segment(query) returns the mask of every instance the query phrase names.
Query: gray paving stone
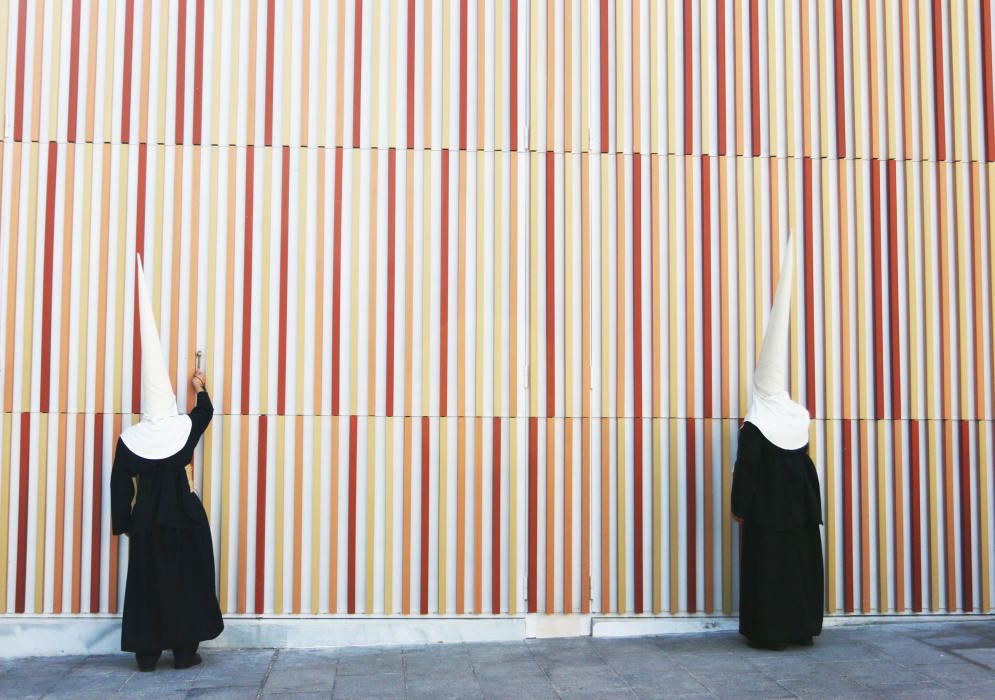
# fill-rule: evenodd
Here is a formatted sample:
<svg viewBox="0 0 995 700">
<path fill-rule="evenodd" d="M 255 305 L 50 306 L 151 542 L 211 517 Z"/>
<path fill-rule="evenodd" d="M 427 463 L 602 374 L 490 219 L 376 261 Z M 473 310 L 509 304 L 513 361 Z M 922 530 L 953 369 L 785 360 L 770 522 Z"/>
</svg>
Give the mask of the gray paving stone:
<svg viewBox="0 0 995 700">
<path fill-rule="evenodd" d="M 415 679 L 407 678 L 405 690 L 407 698 L 412 699 L 439 700 L 447 700 L 482 698 L 483 696 L 479 683 L 474 679 L 434 678 L 419 678 Z"/>
<path fill-rule="evenodd" d="M 304 692 L 326 692 L 330 694 L 334 685 L 336 674 L 335 665 L 324 669 L 300 668 L 274 668 L 267 677 L 263 689 L 264 694 L 269 693 Z"/>
<path fill-rule="evenodd" d="M 526 697 L 530 700 L 546 700 L 560 697 L 546 676 L 539 678 L 524 679 L 517 677 L 502 680 L 483 678 L 477 679 L 484 698 L 496 700 L 522 700 Z"/>
<path fill-rule="evenodd" d="M 229 685 L 244 686 L 261 686 L 270 670 L 270 666 L 275 654 L 274 650 L 213 650 L 207 649 L 202 652 L 203 663 L 199 666 L 200 672 L 193 684 L 194 687 L 221 687 Z"/>
<path fill-rule="evenodd" d="M 962 649 L 953 649 L 953 653 L 959 656 L 983 665 L 991 669 L 995 670 L 995 648 L 987 647 L 982 648 Z"/>
<path fill-rule="evenodd" d="M 923 672 L 933 680 L 946 687 L 955 689 L 964 687 L 995 683 L 995 672 L 988 668 L 968 661 L 957 661 L 953 662 L 934 664 L 923 668 Z"/>
<path fill-rule="evenodd" d="M 403 658 L 400 651 L 363 650 L 343 654 L 338 658 L 337 677 L 356 675 L 387 674 L 395 673 L 400 675 L 403 671 Z"/>
<path fill-rule="evenodd" d="M 369 699 L 380 698 L 389 699 L 405 697 L 405 685 L 403 675 L 399 673 L 385 673 L 373 675 L 354 675 L 346 676 L 338 675 L 332 692 L 333 698 L 352 699 Z"/>
<path fill-rule="evenodd" d="M 205 687 L 195 687 L 190 690 L 186 697 L 191 700 L 250 700 L 258 697 L 260 691 L 258 685 L 252 686 Z"/>
<path fill-rule="evenodd" d="M 434 651 L 430 653 L 410 653 L 404 655 L 404 672 L 406 679 L 445 679 L 456 680 L 473 678 L 474 671 L 468 656 L 464 655 L 446 656 Z"/>
<path fill-rule="evenodd" d="M 330 691 L 319 692 L 315 691 L 309 692 L 296 692 L 290 691 L 286 692 L 265 693 L 261 696 L 269 700 L 329 700 L 332 696 Z"/>
<path fill-rule="evenodd" d="M 709 694 L 709 690 L 688 672 L 683 670 L 672 670 L 670 671 L 648 672 L 637 675 L 626 676 L 625 681 L 638 696 L 644 698 L 654 698 L 694 696 Z"/>
<path fill-rule="evenodd" d="M 515 679 L 532 680 L 547 679 L 545 672 L 541 670 L 533 659 L 531 657 L 524 659 L 516 659 L 504 662 L 486 662 L 476 661 L 472 662 L 474 675 L 479 679 L 485 679 L 498 681 Z"/>
</svg>

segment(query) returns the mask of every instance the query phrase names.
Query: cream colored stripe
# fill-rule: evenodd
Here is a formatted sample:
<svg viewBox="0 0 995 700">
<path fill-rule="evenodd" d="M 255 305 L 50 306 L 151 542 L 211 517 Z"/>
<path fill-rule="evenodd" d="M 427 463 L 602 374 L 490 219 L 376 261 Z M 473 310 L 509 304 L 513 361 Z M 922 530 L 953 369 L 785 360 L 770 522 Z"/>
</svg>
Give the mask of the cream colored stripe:
<svg viewBox="0 0 995 700">
<path fill-rule="evenodd" d="M 312 439 L 313 443 L 312 464 L 312 515 L 311 532 L 312 544 L 310 565 L 311 575 L 311 614 L 318 614 L 321 610 L 320 593 L 321 553 L 322 533 L 321 524 L 321 496 L 323 492 L 322 481 L 322 436 L 324 432 L 324 427 L 321 415 L 313 415 L 311 419 L 313 427 Z M 370 437 L 372 442 L 374 434 L 371 421 Z M 370 465 L 374 464 L 371 458 Z"/>
<path fill-rule="evenodd" d="M 273 189 L 273 161 L 275 156 L 278 162 L 277 167 L 282 169 L 282 154 L 279 150 L 271 148 L 262 148 L 263 162 L 263 178 L 260 191 L 262 203 L 261 244 L 258 255 L 254 254 L 253 258 L 258 258 L 260 271 L 259 287 L 261 300 L 258 311 L 260 340 L 258 365 L 248 370 L 258 375 L 258 410 L 261 415 L 270 412 L 269 376 L 271 371 L 270 350 L 270 307 L 275 295 L 278 307 L 281 290 L 277 287 L 274 291 L 271 286 L 272 240 L 273 235 L 271 222 L 274 196 L 282 197 L 282 184 Z M 242 341 L 251 344 L 251 338 Z M 251 379 L 248 388 L 251 396 Z M 276 254 L 279 265 L 279 250 Z M 276 235 L 281 236 L 279 229 Z M 284 379 L 278 376 L 277 381 Z"/>
<path fill-rule="evenodd" d="M 448 446 L 447 429 L 450 419 L 440 416 L 439 423 L 439 466 L 438 491 L 438 613 L 443 616 L 447 611 L 447 569 L 448 495 L 447 491 L 448 469 Z"/>
<path fill-rule="evenodd" d="M 14 459 L 12 433 L 13 422 L 11 413 L 5 412 L 0 419 L 2 426 L 0 430 L 0 523 L 9 523 L 10 489 L 10 483 L 11 465 Z M 7 613 L 8 558 L 10 527 L 3 527 L 0 531 L 0 613 Z"/>
<path fill-rule="evenodd" d="M 366 542 L 365 559 L 366 564 L 365 581 L 365 614 L 373 614 L 375 604 L 374 597 L 375 567 L 375 527 L 376 505 L 375 501 L 376 487 L 376 465 L 377 443 L 376 419 L 372 418 L 366 421 L 368 434 L 367 452 L 366 459 L 367 464 L 366 497 L 365 501 L 366 513 L 366 529 L 365 538 Z M 317 586 L 318 559 L 316 557 L 313 563 L 315 580 L 312 586 Z M 316 498 L 314 509 L 317 513 L 319 505 Z"/>
<path fill-rule="evenodd" d="M 305 377 L 306 371 L 305 346 L 305 327 L 309 320 L 306 315 L 308 252 L 308 226 L 307 217 L 309 209 L 308 194 L 308 150 L 303 148 L 299 150 L 297 199 L 295 205 L 299 214 L 299 220 L 297 225 L 298 265 L 297 294 L 295 316 L 297 334 L 296 373 L 296 410 L 298 415 L 302 415 L 306 412 L 305 395 Z M 315 376 L 314 381 L 320 384 L 320 377 Z M 316 291 L 315 297 L 321 293 Z"/>
<path fill-rule="evenodd" d="M 385 509 L 385 517 L 384 521 L 385 533 L 385 540 L 383 553 L 384 559 L 384 614 L 391 614 L 393 610 L 393 575 L 394 541 L 394 459 L 394 427 L 395 419 L 387 418 L 385 422 L 386 430 Z M 336 478 L 333 472 L 333 484 Z"/>
<path fill-rule="evenodd" d="M 327 97 L 328 67 L 329 63 L 328 56 L 329 38 L 331 33 L 329 29 L 328 15 L 330 2 L 320 2 L 319 28 L 316 33 L 318 38 L 319 63 L 317 67 L 317 79 L 318 93 L 317 146 L 329 148 L 330 144 L 327 139 Z M 319 190 L 319 198 L 324 196 L 323 191 Z M 379 6 L 375 15 L 379 15 Z M 339 35 L 339 44 L 341 44 L 341 35 Z M 319 177 L 319 181 L 324 178 Z"/>
<path fill-rule="evenodd" d="M 81 412 L 86 411 L 88 406 L 86 402 L 88 383 L 88 357 L 87 353 L 89 329 L 89 285 L 92 272 L 90 261 L 91 229 L 91 216 L 93 185 L 93 144 L 82 144 L 83 156 L 83 164 L 81 202 L 82 207 L 81 222 L 81 234 L 79 260 L 78 319 L 78 335 L 76 340 L 79 360 L 77 366 L 77 402 L 74 410 Z M 7 522 L 1 518 L 0 522 Z"/>
<path fill-rule="evenodd" d="M 574 401 L 574 368 L 575 332 L 573 310 L 576 302 L 573 293 L 576 270 L 574 263 L 576 231 L 574 219 L 573 202 L 574 196 L 574 173 L 571 165 L 573 160 L 569 155 L 563 158 L 562 184 L 559 188 L 563 193 L 564 198 L 563 231 L 563 276 L 562 285 L 564 297 L 563 310 L 563 340 L 564 375 L 563 390 L 564 394 L 563 415 L 567 417 L 575 416 Z M 555 333 L 555 326 L 547 329 L 547 333 Z M 548 202 L 546 206 L 551 206 L 555 202 Z M 495 209 L 499 207 L 497 199 Z"/>
<path fill-rule="evenodd" d="M 509 453 L 508 457 L 509 471 L 509 483 L 508 520 L 509 524 L 508 541 L 508 615 L 515 615 L 518 611 L 518 483 L 518 458 L 519 454 L 517 433 L 518 419 L 510 419 L 509 424 Z M 440 560 L 443 558 L 440 553 Z M 440 517 L 440 522 L 444 522 Z"/>
<path fill-rule="evenodd" d="M 475 266 L 475 299 L 476 305 L 474 322 L 475 338 L 475 350 L 474 415 L 479 417 L 485 414 L 483 398 L 484 392 L 484 333 L 485 319 L 484 286 L 485 273 L 484 268 L 484 237 L 485 191 L 484 187 L 485 175 L 485 154 L 478 152 L 476 159 L 476 223 L 474 232 L 476 257 Z M 479 444 L 480 440 L 478 432 L 475 436 L 475 443 Z"/>
<path fill-rule="evenodd" d="M 231 612 L 229 601 L 229 569 L 231 556 L 230 547 L 231 506 L 229 494 L 231 494 L 231 421 L 225 420 L 221 426 L 222 444 L 221 448 L 222 462 L 221 511 L 220 552 L 219 581 L 219 600 L 222 612 Z"/>
<path fill-rule="evenodd" d="M 274 515 L 275 528 L 273 562 L 274 598 L 274 613 L 278 615 L 284 612 L 283 604 L 284 600 L 284 510 L 285 468 L 288 461 L 285 446 L 287 426 L 287 419 L 283 416 L 275 416 L 276 442 L 274 472 L 275 470 Z"/>
<path fill-rule="evenodd" d="M 503 381 L 502 366 L 504 360 L 503 343 L 505 339 L 502 327 L 503 312 L 502 307 L 502 280 L 504 269 L 502 259 L 502 235 L 504 223 L 504 198 L 502 190 L 502 171 L 501 164 L 505 154 L 496 153 L 494 157 L 494 181 L 493 270 L 494 287 L 493 294 L 494 305 L 493 318 L 494 327 L 493 368 L 493 406 L 492 411 L 494 416 L 504 415 L 502 399 L 502 385 Z M 508 371 L 509 376 L 514 376 L 514 367 L 509 364 Z M 510 255 L 515 255 L 517 251 L 509 251 Z M 509 279 L 509 284 L 515 283 Z M 511 211 L 512 216 L 517 214 Z M 501 90 L 495 90 L 499 94 Z"/>
<path fill-rule="evenodd" d="M 27 225 L 25 229 L 25 263 L 24 282 L 21 293 L 18 297 L 23 309 L 21 369 L 22 377 L 32 377 L 32 367 L 35 356 L 32 351 L 33 343 L 33 334 L 32 320 L 34 316 L 36 260 L 39 241 L 43 239 L 43 231 L 39 230 L 37 193 L 39 181 L 38 163 L 41 146 L 35 142 L 28 146 L 29 156 L 29 173 L 27 201 Z M 29 411 L 33 408 L 30 401 L 31 397 L 32 381 L 22 381 L 22 394 L 19 409 L 23 411 Z M 11 264 L 16 264 L 16 258 L 11 258 Z"/>
<path fill-rule="evenodd" d="M 45 612 L 45 588 L 46 568 L 45 553 L 47 521 L 46 517 L 47 505 L 47 489 L 49 426 L 49 413 L 37 413 L 37 453 L 34 463 L 36 475 L 35 510 L 36 517 L 35 546 L 34 597 L 35 613 L 40 614 Z M 52 428 L 56 429 L 58 417 Z"/>
</svg>

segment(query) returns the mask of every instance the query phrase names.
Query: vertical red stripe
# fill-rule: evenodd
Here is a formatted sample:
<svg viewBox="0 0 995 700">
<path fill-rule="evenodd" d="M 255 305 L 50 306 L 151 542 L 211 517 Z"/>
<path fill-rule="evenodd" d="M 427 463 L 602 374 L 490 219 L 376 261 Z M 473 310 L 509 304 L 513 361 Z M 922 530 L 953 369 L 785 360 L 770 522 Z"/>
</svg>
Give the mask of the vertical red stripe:
<svg viewBox="0 0 995 700">
<path fill-rule="evenodd" d="M 995 161 L 995 93 L 995 86 L 993 86 L 992 31 L 992 17 L 991 0 L 981 0 L 981 15 L 980 22 L 982 41 L 982 78 L 984 89 L 984 110 L 986 153 L 986 161 Z"/>
<path fill-rule="evenodd" d="M 72 13 L 69 86 L 68 103 L 67 141 L 73 144 L 76 140 L 76 134 L 78 111 L 78 85 L 80 34 L 81 0 L 72 0 Z"/>
<path fill-rule="evenodd" d="M 713 417 L 713 385 L 712 362 L 713 341 L 712 334 L 712 273 L 710 178 L 710 157 L 702 154 L 701 164 L 702 258 L 701 270 L 702 288 L 703 362 L 703 415 L 706 419 Z"/>
<path fill-rule="evenodd" d="M 439 413 L 443 417 L 447 416 L 448 341 L 449 253 L 449 149 L 443 149 L 441 153 L 441 226 L 440 285 L 440 332 L 439 343 L 440 365 Z"/>
<path fill-rule="evenodd" d="M 813 193 L 812 160 L 806 156 L 803 160 L 803 171 L 804 189 L 803 196 L 804 216 L 803 220 L 804 230 L 804 261 L 805 322 L 806 366 L 805 370 L 806 382 L 805 394 L 807 407 L 811 416 L 815 418 L 816 383 L 814 297 L 814 252 L 813 229 Z"/>
<path fill-rule="evenodd" d="M 136 253 L 142 257 L 143 269 L 146 264 L 145 257 L 145 244 L 147 165 L 147 144 L 141 142 L 138 146 L 138 162 L 136 208 Z M 133 349 L 131 410 L 136 413 L 141 411 L 141 376 L 142 356 L 138 294 L 137 270 L 134 278 L 133 313 L 133 334 L 132 345 Z"/>
<path fill-rule="evenodd" d="M 331 415 L 339 415 L 341 294 L 342 274 L 341 245 L 342 197 L 343 158 L 343 148 L 337 147 L 335 151 L 335 173 L 333 227 L 333 274 L 332 297 L 331 378 Z M 393 149 L 389 153 L 390 171 L 389 182 L 390 202 L 389 223 L 393 227 Z M 390 344 L 388 344 L 388 412 L 390 405 L 390 392 L 392 385 Z M 392 296 L 388 294 L 388 342 L 392 341 L 392 320 L 390 316 Z M 389 260 L 392 264 L 393 255 L 389 253 Z"/>
<path fill-rule="evenodd" d="M 175 144 L 183 144 L 183 138 L 186 58 L 186 0 L 178 0 L 177 54 L 176 75 L 175 118 Z"/>
<path fill-rule="evenodd" d="M 347 614 L 356 614 L 356 585 L 356 540 L 357 518 L 357 416 L 353 415 L 349 418 L 348 506 L 347 573 Z M 406 538 L 408 533 L 403 533 Z"/>
<path fill-rule="evenodd" d="M 972 505 L 970 484 L 971 478 L 971 463 L 969 421 L 960 419 L 959 423 L 960 491 L 960 531 L 962 602 L 962 612 L 973 612 L 973 564 L 971 511 Z"/>
<path fill-rule="evenodd" d="M 284 415 L 286 410 L 287 359 L 288 273 L 289 221 L 290 151 L 288 146 L 283 146 L 282 151 L 282 173 L 281 178 L 282 186 L 279 285 L 279 317 L 277 388 L 277 411 L 278 415 Z"/>
<path fill-rule="evenodd" d="M 395 344 L 394 331 L 395 299 L 395 265 L 396 187 L 395 183 L 396 155 L 396 150 L 391 147 L 388 151 L 388 228 L 387 251 L 387 308 L 386 331 L 386 416 L 393 416 L 394 376 L 394 348 Z M 337 370 L 337 354 L 334 366 Z M 335 314 L 337 318 L 337 309 Z"/>
<path fill-rule="evenodd" d="M 873 315 L 874 393 L 874 417 L 879 420 L 884 418 L 884 363 L 883 344 L 883 291 L 882 269 L 883 265 L 881 232 L 880 175 L 880 161 L 873 158 L 870 162 L 871 176 L 871 225 L 872 259 L 871 269 L 872 275 Z"/>
<path fill-rule="evenodd" d="M 264 143 L 267 147 L 272 145 L 273 110 L 274 76 L 274 63 L 275 5 L 274 0 L 268 0 L 267 5 L 266 56 L 264 130 Z M 249 134 L 250 143 L 252 143 L 253 135 Z"/>
<path fill-rule="evenodd" d="M 27 540 L 27 531 L 30 452 L 30 413 L 22 413 L 20 429 L 20 459 L 18 509 L 18 526 L 15 595 L 15 613 L 25 613 L 25 605 Z M 95 537 L 99 547 L 99 521 L 94 521 L 97 522 Z M 99 554 L 95 566 L 98 573 L 97 581 L 99 585 Z M 94 478 L 94 485 L 95 492 L 99 487 L 99 482 Z"/>
<path fill-rule="evenodd" d="M 205 9 L 204 0 L 196 0 L 195 39 L 194 74 L 193 113 L 193 143 L 201 146 L 202 138 L 203 76 L 204 30 L 204 15 Z"/>
<path fill-rule="evenodd" d="M 897 195 L 897 185 L 896 162 L 889 158 L 886 171 L 888 207 L 888 227 L 889 303 L 890 327 L 889 341 L 891 352 L 890 362 L 891 366 L 891 418 L 897 419 L 902 417 L 901 394 L 901 359 L 899 319 L 899 269 Z"/>
<path fill-rule="evenodd" d="M 414 149 L 415 104 L 415 0 L 408 0 L 407 17 L 407 98 L 406 102 L 407 116 L 406 124 L 407 148 Z M 425 66 L 424 71 L 431 71 L 431 66 Z M 423 147 L 427 148 L 431 145 L 426 143 Z M 432 99 L 429 95 L 425 99 Z"/>
<path fill-rule="evenodd" d="M 537 584 L 538 502 L 538 480 L 537 447 L 538 435 L 537 418 L 533 416 L 528 418 L 528 580 L 527 605 L 529 613 L 537 613 L 538 588 Z"/>
<path fill-rule="evenodd" d="M 633 193 L 632 241 L 633 259 L 632 275 L 633 323 L 634 411 L 634 578 L 635 595 L 634 609 L 637 614 L 644 612 L 643 589 L 644 563 L 643 558 L 643 416 L 642 335 L 642 280 L 641 239 L 642 235 L 641 157 L 634 152 L 632 181 Z"/>
<path fill-rule="evenodd" d="M 20 0 L 18 15 L 16 73 L 15 72 L 14 141 L 22 141 L 24 115 L 24 87 L 26 28 L 27 16 L 27 0 Z M 130 28 L 130 22 L 126 22 L 126 49 L 128 32 Z M 130 10 L 132 0 L 129 0 L 128 6 Z M 128 68 L 128 62 L 126 62 L 126 72 Z M 130 70 L 124 75 L 129 76 Z"/>
<path fill-rule="evenodd" d="M 910 522 L 911 540 L 912 608 L 913 612 L 923 612 L 921 532 L 921 511 L 920 500 L 921 496 L 920 475 L 920 452 L 919 421 L 909 421 L 909 458 Z"/>
<path fill-rule="evenodd" d="M 429 571 L 429 554 L 430 504 L 429 500 L 430 492 L 430 423 L 428 415 L 421 418 L 421 509 L 420 548 L 420 610 L 422 615 L 428 615 Z"/>
<path fill-rule="evenodd" d="M 122 106 L 121 139 L 122 143 L 128 143 L 130 138 L 131 95 L 132 79 L 132 63 L 134 36 L 134 0 L 127 0 L 125 14 L 124 57 L 122 88 Z M 92 23 L 97 18 L 91 18 Z"/>
<path fill-rule="evenodd" d="M 555 339 L 555 161 L 553 152 L 546 151 L 546 220 L 545 243 L 546 269 L 545 283 L 546 305 L 546 384 L 547 417 L 553 417 L 555 413 L 556 388 L 555 383 L 555 362 L 556 356 Z"/>
<path fill-rule="evenodd" d="M 607 153 L 609 148 L 609 63 L 610 59 L 608 34 L 609 28 L 608 0 L 601 0 L 599 14 L 600 18 L 599 31 L 600 54 L 600 144 L 602 153 Z"/>
<path fill-rule="evenodd" d="M 716 17 L 717 76 L 717 122 L 718 144 L 718 156 L 726 155 L 726 65 L 725 47 L 726 13 L 725 0 L 717 0 Z"/>
<path fill-rule="evenodd" d="M 945 123 L 944 72 L 943 61 L 942 8 L 942 0 L 933 0 L 932 8 L 933 14 L 933 42 L 935 114 L 936 146 L 937 160 L 946 160 Z"/>
<path fill-rule="evenodd" d="M 842 0 L 834 0 L 834 47 L 835 69 L 836 117 L 837 158 L 844 158 L 846 154 L 846 136 L 845 125 L 846 113 L 844 59 L 844 39 L 843 6 Z"/>
<path fill-rule="evenodd" d="M 101 534 L 103 483 L 103 414 L 98 413 L 94 415 L 93 444 L 91 510 L 90 608 L 89 612 L 96 613 L 100 611 Z M 26 413 L 22 418 L 22 445 L 29 426 Z M 22 470 L 26 469 L 22 462 Z"/>
<path fill-rule="evenodd" d="M 360 148 L 362 77 L 362 41 L 363 29 L 362 24 L 363 4 L 362 0 L 355 0 L 355 27 L 354 50 L 353 114 L 353 148 Z M 409 74 L 413 68 L 409 48 Z"/>
<path fill-rule="evenodd" d="M 459 41 L 459 80 L 458 129 L 458 146 L 460 150 L 466 150 L 467 112 L 467 17 L 468 12 L 467 0 L 460 0 Z"/>
<path fill-rule="evenodd" d="M 842 424 L 842 432 L 843 444 L 842 452 L 843 460 L 843 512 L 842 525 L 844 542 L 843 548 L 844 613 L 854 613 L 854 560 L 853 537 L 854 532 L 853 511 L 853 420 L 845 420 Z M 917 520 L 918 512 L 918 500 L 913 502 L 913 528 Z M 913 547 L 913 566 L 914 580 L 917 579 L 915 565 L 918 549 Z M 914 455 L 917 460 L 918 453 L 914 450 Z M 918 471 L 916 471 L 916 485 Z M 913 535 L 917 532 L 913 529 Z"/>
<path fill-rule="evenodd" d="M 255 547 L 256 548 L 255 561 L 254 591 L 255 614 L 262 614 L 264 610 L 266 569 L 265 548 L 266 521 L 268 437 L 267 425 L 268 421 L 267 415 L 260 415 L 258 430 L 257 499 L 256 516 Z"/>
<path fill-rule="evenodd" d="M 750 0 L 750 72 L 751 112 L 750 117 L 752 136 L 752 155 L 756 157 L 761 155 L 760 136 L 760 88 L 759 65 L 759 29 L 758 0 Z"/>
<path fill-rule="evenodd" d="M 518 139 L 517 135 L 518 125 L 518 0 L 510 0 L 509 73 L 509 146 L 511 151 L 516 151 L 518 147 Z"/>
<path fill-rule="evenodd" d="M 684 97 L 683 101 L 684 111 L 684 151 L 686 155 L 691 155 L 693 151 L 693 134 L 694 130 L 693 107 L 693 64 L 692 51 L 693 47 L 692 6 L 691 0 L 684 0 L 683 13 L 683 48 L 684 70 L 683 77 Z"/>
<path fill-rule="evenodd" d="M 687 547 L 687 612 L 692 613 L 697 612 L 697 530 L 696 447 L 695 419 L 689 417 L 686 422 L 686 461 Z"/>
<path fill-rule="evenodd" d="M 501 450 L 502 444 L 501 419 L 495 415 L 493 419 L 492 458 L 492 504 L 491 547 L 492 551 L 491 564 L 492 588 L 492 600 L 491 604 L 492 614 L 499 614 L 501 610 L 501 535 L 502 531 L 501 508 Z"/>
<path fill-rule="evenodd" d="M 53 140 L 48 146 L 48 159 L 43 259 L 41 351 L 39 372 L 40 372 L 39 410 L 43 413 L 49 412 L 52 320 L 52 301 L 54 242 L 55 199 L 57 178 L 57 144 Z"/>
<path fill-rule="evenodd" d="M 252 281 L 253 229 L 254 151 L 253 146 L 249 145 L 246 150 L 246 178 L 244 232 L 244 265 L 243 308 L 241 367 L 241 414 L 249 414 L 249 386 L 250 370 L 252 292 L 253 288 Z"/>
</svg>

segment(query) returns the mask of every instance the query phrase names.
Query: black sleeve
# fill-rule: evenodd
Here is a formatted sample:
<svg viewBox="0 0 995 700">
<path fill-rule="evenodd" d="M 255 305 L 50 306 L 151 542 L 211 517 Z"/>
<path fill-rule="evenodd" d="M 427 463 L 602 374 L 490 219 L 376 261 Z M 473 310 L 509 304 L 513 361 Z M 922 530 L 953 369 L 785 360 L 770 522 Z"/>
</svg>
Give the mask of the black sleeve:
<svg viewBox="0 0 995 700">
<path fill-rule="evenodd" d="M 751 515 L 755 491 L 755 469 L 751 458 L 750 439 L 746 431 L 741 429 L 732 483 L 731 506 L 733 514 L 745 520 Z"/>
<path fill-rule="evenodd" d="M 213 413 L 213 406 L 206 389 L 197 393 L 197 402 L 195 407 L 191 411 L 189 415 L 192 423 L 191 430 L 191 434 L 194 444 L 198 441 L 212 419 Z"/>
<path fill-rule="evenodd" d="M 134 497 L 134 484 L 127 467 L 127 460 L 126 449 L 119 438 L 115 451 L 115 457 L 112 469 L 111 480 L 111 503 L 112 531 L 114 535 L 126 534 L 131 528 L 132 512 L 132 501 Z"/>
</svg>

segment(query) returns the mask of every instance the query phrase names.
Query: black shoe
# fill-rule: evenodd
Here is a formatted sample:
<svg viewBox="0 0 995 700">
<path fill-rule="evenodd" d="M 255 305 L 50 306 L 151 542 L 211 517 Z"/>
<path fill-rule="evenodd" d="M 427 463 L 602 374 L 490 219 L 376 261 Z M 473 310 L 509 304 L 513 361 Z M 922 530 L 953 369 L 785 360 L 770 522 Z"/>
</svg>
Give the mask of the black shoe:
<svg viewBox="0 0 995 700">
<path fill-rule="evenodd" d="M 139 665 L 139 671 L 142 672 L 151 672 L 155 671 L 155 665 Z"/>
<path fill-rule="evenodd" d="M 786 644 L 782 643 L 766 642 L 751 639 L 746 642 L 748 646 L 755 649 L 771 651 L 782 651 L 786 649 Z"/>
<path fill-rule="evenodd" d="M 174 661 L 174 668 L 179 669 L 186 669 L 201 664 L 202 659 L 199 653 L 194 653 L 191 657 L 184 659 Z"/>
</svg>

